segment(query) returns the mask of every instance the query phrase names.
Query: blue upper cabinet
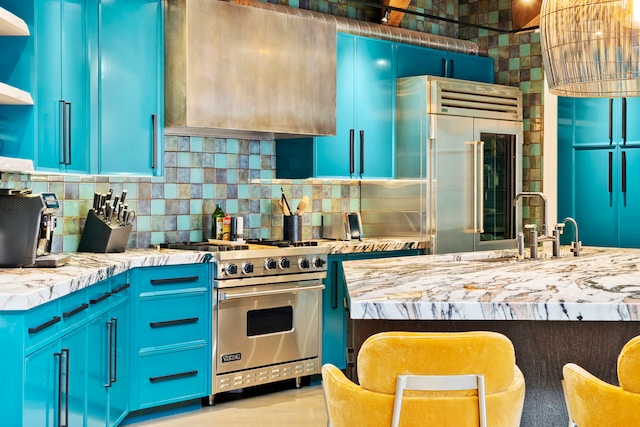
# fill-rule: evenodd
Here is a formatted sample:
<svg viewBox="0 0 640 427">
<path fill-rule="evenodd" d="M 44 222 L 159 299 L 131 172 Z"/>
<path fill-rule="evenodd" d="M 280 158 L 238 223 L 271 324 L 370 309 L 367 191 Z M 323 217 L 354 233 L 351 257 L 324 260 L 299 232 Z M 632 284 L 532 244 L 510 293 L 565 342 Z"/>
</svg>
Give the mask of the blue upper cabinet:
<svg viewBox="0 0 640 427">
<path fill-rule="evenodd" d="M 28 111 L 22 106 L 3 106 L 0 110 L 0 155 L 33 159 L 36 170 L 74 173 L 162 175 L 163 132 L 164 16 L 163 1 L 157 0 L 0 0 L 0 6 L 21 14 L 31 30 L 31 37 L 17 48 L 23 48 L 15 55 L 16 48 L 12 47 L 11 56 L 15 56 L 15 72 L 7 70 L 10 59 L 0 60 L 0 77 L 33 94 L 35 107 Z M 4 40 L 0 46 L 9 46 Z"/>
<path fill-rule="evenodd" d="M 34 162 L 37 169 L 49 171 L 78 172 L 89 172 L 89 140 L 87 115 L 88 105 L 88 79 L 86 5 L 85 0 L 46 0 L 35 2 L 35 41 L 36 99 L 35 140 L 36 146 Z M 28 144 L 28 140 L 24 140 L 22 144 Z"/>
<path fill-rule="evenodd" d="M 386 178 L 393 177 L 393 164 L 394 142 L 393 128 L 395 109 L 395 46 L 392 42 L 339 33 L 337 38 L 336 119 L 336 136 L 302 139 L 278 140 L 276 148 L 278 178 Z"/>
<path fill-rule="evenodd" d="M 459 53 L 441 51 L 434 49 L 410 45 L 398 44 L 397 57 L 397 77 L 405 77 L 423 75 L 429 75 L 490 83 L 494 83 L 494 62 L 492 58 L 470 55 Z"/>
<path fill-rule="evenodd" d="M 159 176 L 162 172 L 163 108 L 163 51 L 163 5 L 159 0 L 102 0 L 99 18 L 99 33 L 100 47 L 99 62 L 100 78 L 99 82 L 100 126 L 98 169 L 101 174 L 127 173 Z"/>
</svg>

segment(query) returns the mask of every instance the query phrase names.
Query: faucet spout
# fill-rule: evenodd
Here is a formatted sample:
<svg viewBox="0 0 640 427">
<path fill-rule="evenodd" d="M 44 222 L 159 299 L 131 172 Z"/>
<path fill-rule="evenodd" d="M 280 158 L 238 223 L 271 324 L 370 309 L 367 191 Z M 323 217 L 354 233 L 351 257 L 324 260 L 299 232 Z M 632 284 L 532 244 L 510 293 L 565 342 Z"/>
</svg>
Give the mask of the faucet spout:
<svg viewBox="0 0 640 427">
<path fill-rule="evenodd" d="M 581 243 L 579 240 L 579 236 L 578 225 L 575 219 L 574 219 L 570 217 L 566 217 L 562 222 L 563 223 L 569 222 L 573 224 L 574 228 L 574 239 L 572 243 L 572 247 L 570 251 L 574 253 L 574 256 L 578 256 L 580 255 Z"/>
<path fill-rule="evenodd" d="M 521 192 L 514 197 L 513 204 L 514 208 L 518 201 L 523 198 L 539 198 L 542 202 L 543 209 L 542 214 L 542 224 L 541 235 L 544 237 L 548 237 L 547 216 L 547 199 L 545 195 L 541 192 Z"/>
</svg>

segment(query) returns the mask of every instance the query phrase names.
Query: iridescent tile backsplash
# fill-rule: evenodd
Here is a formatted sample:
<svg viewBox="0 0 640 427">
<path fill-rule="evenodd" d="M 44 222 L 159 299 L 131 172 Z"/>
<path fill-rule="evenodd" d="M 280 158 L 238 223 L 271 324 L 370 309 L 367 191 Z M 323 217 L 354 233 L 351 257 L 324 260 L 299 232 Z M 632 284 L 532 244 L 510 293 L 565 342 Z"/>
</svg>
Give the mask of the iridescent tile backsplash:
<svg viewBox="0 0 640 427">
<path fill-rule="evenodd" d="M 167 136 L 165 140 L 165 173 L 163 177 L 132 177 L 35 174 L 31 175 L 5 173 L 0 180 L 0 188 L 31 188 L 33 192 L 55 192 L 61 203 L 57 216 L 58 222 L 54 237 L 54 251 L 76 251 L 86 216 L 92 205 L 94 192 L 105 193 L 112 189 L 116 195 L 127 189 L 127 205 L 138 213 L 127 246 L 143 248 L 158 243 L 182 241 L 201 241 L 210 237 L 211 215 L 217 204 L 233 216 L 243 216 L 245 225 L 244 238 L 281 238 L 282 216 L 277 202 L 283 189 L 294 210 L 303 195 L 310 196 L 311 203 L 303 217 L 303 239 L 319 238 L 321 234 L 321 212 L 336 212 L 359 209 L 359 181 L 275 180 L 275 141 L 266 141 Z"/>
</svg>

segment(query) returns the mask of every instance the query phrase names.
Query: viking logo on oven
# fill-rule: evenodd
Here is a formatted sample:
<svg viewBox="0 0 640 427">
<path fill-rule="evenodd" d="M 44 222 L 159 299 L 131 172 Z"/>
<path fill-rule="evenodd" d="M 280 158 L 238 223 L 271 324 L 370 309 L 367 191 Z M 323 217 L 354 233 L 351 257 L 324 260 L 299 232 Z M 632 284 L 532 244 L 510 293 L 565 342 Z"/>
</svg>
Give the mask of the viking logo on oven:
<svg viewBox="0 0 640 427">
<path fill-rule="evenodd" d="M 241 360 L 241 353 L 239 352 L 237 353 L 225 354 L 221 356 L 221 362 L 224 363 L 230 362 L 237 361 Z"/>
</svg>

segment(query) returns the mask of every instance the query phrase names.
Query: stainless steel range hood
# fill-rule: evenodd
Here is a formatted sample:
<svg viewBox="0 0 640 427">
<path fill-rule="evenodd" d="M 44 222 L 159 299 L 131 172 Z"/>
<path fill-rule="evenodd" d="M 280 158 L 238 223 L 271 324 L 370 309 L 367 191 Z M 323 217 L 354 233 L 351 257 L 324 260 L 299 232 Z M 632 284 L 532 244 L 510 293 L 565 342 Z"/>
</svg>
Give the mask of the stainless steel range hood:
<svg viewBox="0 0 640 427">
<path fill-rule="evenodd" d="M 169 0 L 167 4 L 165 40 L 165 133 L 171 135 L 206 135 L 226 137 L 267 138 L 308 135 L 335 135 L 336 63 L 336 24 L 215 0 Z"/>
</svg>

